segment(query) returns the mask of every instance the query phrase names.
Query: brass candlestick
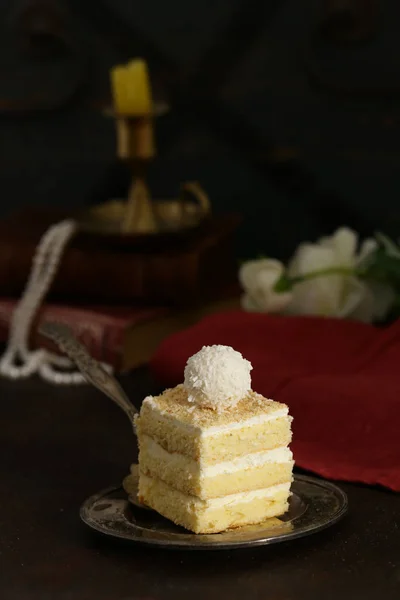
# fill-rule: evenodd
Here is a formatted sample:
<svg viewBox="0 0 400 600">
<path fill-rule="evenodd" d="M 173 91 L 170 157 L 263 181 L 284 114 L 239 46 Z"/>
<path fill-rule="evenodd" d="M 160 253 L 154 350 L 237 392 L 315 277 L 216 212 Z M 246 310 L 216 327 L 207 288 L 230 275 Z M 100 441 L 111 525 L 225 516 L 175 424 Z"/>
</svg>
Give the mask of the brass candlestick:
<svg viewBox="0 0 400 600">
<path fill-rule="evenodd" d="M 188 182 L 181 184 L 181 193 L 175 198 L 152 199 L 146 181 L 146 169 L 156 153 L 153 127 L 154 119 L 166 113 L 168 107 L 158 103 L 151 114 L 139 117 L 120 115 L 110 110 L 103 111 L 105 115 L 114 119 L 117 133 L 117 157 L 128 165 L 132 172 L 132 180 L 127 199 L 112 199 L 82 212 L 78 217 L 81 230 L 98 235 L 111 236 L 114 241 L 134 244 L 142 238 L 156 239 L 158 235 L 172 234 L 190 230 L 198 225 L 210 215 L 211 208 L 208 196 L 197 182 Z"/>
<path fill-rule="evenodd" d="M 157 229 L 157 224 L 148 187 L 145 180 L 145 173 L 148 163 L 155 155 L 155 149 L 153 127 L 153 121 L 151 116 L 137 117 L 131 117 L 116 115 L 117 141 L 117 156 L 131 166 L 133 173 L 133 180 L 129 190 L 125 213 L 121 223 L 121 232 L 126 233 L 154 233 Z"/>
</svg>

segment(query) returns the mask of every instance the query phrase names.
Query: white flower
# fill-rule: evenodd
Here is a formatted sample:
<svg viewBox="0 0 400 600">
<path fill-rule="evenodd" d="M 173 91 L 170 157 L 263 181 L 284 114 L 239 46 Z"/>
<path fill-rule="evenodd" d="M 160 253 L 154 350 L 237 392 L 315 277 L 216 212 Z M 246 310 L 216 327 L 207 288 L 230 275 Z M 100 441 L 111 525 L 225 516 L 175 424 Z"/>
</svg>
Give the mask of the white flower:
<svg viewBox="0 0 400 600">
<path fill-rule="evenodd" d="M 347 273 L 355 269 L 360 262 L 377 247 L 376 241 L 370 239 L 366 239 L 357 253 L 358 239 L 357 234 L 348 228 L 341 227 L 331 236 L 322 238 L 315 244 L 306 243 L 299 246 L 289 265 L 288 272 L 289 277 L 301 277 L 315 271 L 323 271 L 336 268 L 343 268 L 343 274 L 332 274 L 322 275 L 296 284 L 293 289 L 293 297 L 288 311 L 293 314 L 304 314 L 330 316 L 355 319 L 366 322 L 370 322 L 385 315 L 392 301 L 393 297 L 389 289 L 381 287 L 372 287 L 355 276 Z"/>
<path fill-rule="evenodd" d="M 245 293 L 242 297 L 242 306 L 244 310 L 251 312 L 261 312 L 276 313 L 283 312 L 292 300 L 292 292 L 287 292 L 279 293 L 274 291 L 274 287 L 277 282 L 285 271 L 284 265 L 280 261 L 271 259 L 261 259 L 246 262 L 241 267 L 239 271 L 239 280 Z"/>
</svg>

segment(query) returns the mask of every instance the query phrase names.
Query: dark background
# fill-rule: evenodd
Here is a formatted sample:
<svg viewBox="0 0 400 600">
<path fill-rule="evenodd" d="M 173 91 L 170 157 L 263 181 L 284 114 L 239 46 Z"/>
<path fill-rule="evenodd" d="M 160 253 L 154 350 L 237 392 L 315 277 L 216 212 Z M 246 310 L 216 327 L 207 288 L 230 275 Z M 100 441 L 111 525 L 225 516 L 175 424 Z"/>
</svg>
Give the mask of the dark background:
<svg viewBox="0 0 400 600">
<path fill-rule="evenodd" d="M 114 123 L 99 111 L 109 97 L 108 70 L 114 64 L 140 54 L 149 61 L 156 96 L 169 102 L 172 110 L 157 122 L 158 158 L 152 166 L 150 180 L 154 194 L 163 197 L 176 195 L 180 181 L 198 179 L 209 193 L 216 211 L 240 210 L 245 218 L 238 237 L 238 255 L 244 257 L 264 252 L 286 258 L 300 241 L 314 238 L 345 223 L 366 236 L 379 228 L 396 237 L 400 220 L 399 200 L 400 50 L 400 2 L 394 0 L 184 0 L 12 0 L 0 0 L 0 208 L 3 215 L 25 203 L 76 206 L 124 194 L 129 177 L 115 159 Z"/>
</svg>

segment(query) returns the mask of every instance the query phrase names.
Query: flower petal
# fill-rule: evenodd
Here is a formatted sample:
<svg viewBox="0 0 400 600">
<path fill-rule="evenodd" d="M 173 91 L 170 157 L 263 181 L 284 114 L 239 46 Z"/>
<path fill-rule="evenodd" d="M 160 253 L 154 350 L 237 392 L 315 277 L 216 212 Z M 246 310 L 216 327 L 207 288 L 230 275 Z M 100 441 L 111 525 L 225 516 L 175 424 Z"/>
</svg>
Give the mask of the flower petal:
<svg viewBox="0 0 400 600">
<path fill-rule="evenodd" d="M 332 244 L 336 258 L 336 264 L 339 266 L 347 266 L 351 267 L 355 265 L 357 247 L 358 243 L 358 236 L 352 229 L 345 227 L 341 227 L 332 235 Z"/>
<path fill-rule="evenodd" d="M 340 309 L 343 286 L 343 277 L 334 275 L 336 276 L 321 276 L 321 277 L 302 282 L 294 286 L 293 291 L 293 298 L 289 308 L 293 314 L 302 314 L 326 316 L 336 316 Z"/>
<path fill-rule="evenodd" d="M 377 249 L 378 246 L 377 241 L 371 238 L 367 238 L 362 242 L 359 253 L 357 257 L 357 264 L 361 263 L 364 260 L 373 252 Z"/>
<path fill-rule="evenodd" d="M 248 312 L 263 312 L 257 305 L 249 294 L 243 294 L 241 297 L 240 301 L 242 309 Z"/>
<path fill-rule="evenodd" d="M 270 298 L 269 304 L 269 308 L 268 312 L 273 313 L 281 313 L 286 311 L 292 300 L 293 296 L 292 292 L 286 292 L 282 293 L 274 293 Z"/>
<path fill-rule="evenodd" d="M 341 318 L 348 318 L 361 321 L 367 323 L 371 323 L 373 320 L 374 308 L 374 300 L 372 294 L 365 283 L 354 277 L 348 277 L 346 283 L 346 287 L 341 308 L 337 316 Z"/>
<path fill-rule="evenodd" d="M 244 264 L 239 271 L 239 280 L 245 292 L 241 299 L 241 304 L 243 309 L 250 312 L 280 312 L 286 308 L 292 297 L 291 293 L 283 293 L 275 292 L 274 288 L 275 284 L 284 272 L 284 265 L 279 261 L 271 259 L 264 259 L 257 261 L 250 261 Z"/>
<path fill-rule="evenodd" d="M 314 244 L 305 243 L 301 243 L 297 248 L 295 252 L 290 260 L 287 268 L 287 272 L 289 277 L 296 277 L 300 275 L 300 266 L 303 260 L 303 255 L 305 251 L 305 248 L 310 247 L 314 247 Z"/>
<path fill-rule="evenodd" d="M 289 265 L 288 272 L 291 277 L 302 276 L 313 271 L 316 271 L 329 268 L 336 266 L 335 261 L 335 255 L 332 249 L 327 247 L 323 247 L 313 244 L 306 243 L 299 246 Z"/>
<path fill-rule="evenodd" d="M 257 287 L 262 287 L 260 288 L 266 289 L 273 290 L 273 288 L 281 276 L 283 270 L 267 269 L 263 269 L 258 272 L 255 278 Z"/>
<path fill-rule="evenodd" d="M 247 261 L 240 267 L 238 275 L 239 281 L 242 287 L 246 290 L 251 290 L 256 284 L 257 275 L 262 271 L 272 271 L 277 273 L 277 279 L 280 277 L 284 270 L 284 266 L 280 261 L 273 259 L 261 259 L 259 260 Z"/>
</svg>

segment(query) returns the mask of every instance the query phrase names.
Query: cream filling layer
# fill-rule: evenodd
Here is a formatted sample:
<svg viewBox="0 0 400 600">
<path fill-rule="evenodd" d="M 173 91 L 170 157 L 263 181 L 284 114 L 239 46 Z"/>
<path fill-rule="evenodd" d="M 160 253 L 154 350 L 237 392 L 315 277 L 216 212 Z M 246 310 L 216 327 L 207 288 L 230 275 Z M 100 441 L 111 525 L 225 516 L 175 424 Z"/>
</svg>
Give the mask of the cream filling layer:
<svg viewBox="0 0 400 600">
<path fill-rule="evenodd" d="M 226 474 L 249 469 L 260 467 L 268 463 L 287 463 L 293 459 L 293 455 L 289 448 L 285 447 L 281 447 L 269 451 L 251 454 L 228 461 L 223 462 L 212 465 L 200 466 L 200 470 L 201 476 L 208 477 L 213 477 L 222 474 Z"/>
<path fill-rule="evenodd" d="M 166 450 L 152 438 L 148 436 L 144 436 L 146 443 L 147 450 L 152 454 L 154 458 L 162 462 L 168 462 L 172 464 L 177 461 L 181 462 L 184 461 L 191 466 L 193 470 L 198 470 L 200 478 L 213 477 L 223 474 L 228 474 L 233 472 L 255 468 L 262 466 L 268 463 L 286 463 L 292 461 L 293 457 L 291 450 L 287 447 L 281 447 L 263 452 L 254 453 L 239 457 L 232 460 L 210 465 L 205 464 L 200 461 L 197 462 L 179 453 L 171 453 Z"/>
<path fill-rule="evenodd" d="M 270 487 L 249 492 L 243 492 L 226 496 L 216 498 L 204 501 L 208 508 L 216 508 L 246 502 L 250 502 L 256 499 L 271 499 L 280 492 L 286 492 L 289 497 L 290 492 L 291 482 L 285 482 L 287 483 L 278 484 Z"/>
<path fill-rule="evenodd" d="M 272 420 L 278 419 L 288 415 L 288 407 L 278 409 L 272 412 L 252 417 L 243 421 L 217 426 L 213 426 L 206 428 L 197 427 L 191 424 L 183 423 L 165 411 L 160 409 L 153 397 L 149 396 L 144 399 L 143 403 L 148 404 L 152 409 L 158 413 L 159 418 L 164 419 L 169 422 L 173 421 L 175 426 L 179 429 L 197 433 L 201 437 L 206 437 L 216 435 L 223 433 L 246 428 L 266 423 Z"/>
</svg>

